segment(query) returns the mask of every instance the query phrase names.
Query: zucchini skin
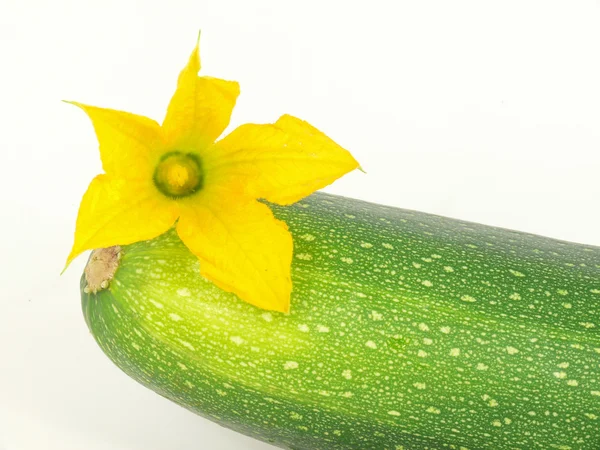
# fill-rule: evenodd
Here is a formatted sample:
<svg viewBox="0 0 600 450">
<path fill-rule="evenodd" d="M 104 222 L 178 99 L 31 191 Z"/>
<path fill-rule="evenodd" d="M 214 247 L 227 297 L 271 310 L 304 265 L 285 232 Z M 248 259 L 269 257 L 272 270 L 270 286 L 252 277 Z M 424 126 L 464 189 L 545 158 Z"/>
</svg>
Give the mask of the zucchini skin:
<svg viewBox="0 0 600 450">
<path fill-rule="evenodd" d="M 431 449 L 600 449 L 600 248 L 317 193 L 290 207 L 271 206 L 276 216 L 287 223 L 294 238 L 292 312 L 288 315 L 263 311 L 243 302 L 198 276 L 198 262 L 172 231 L 153 240 L 124 246 L 121 263 L 109 288 L 95 294 L 84 292 L 85 278 L 81 281 L 82 308 L 88 325 L 100 347 L 115 364 L 138 382 L 196 413 L 229 428 L 284 448 L 299 450 L 360 449 L 412 450 Z"/>
</svg>

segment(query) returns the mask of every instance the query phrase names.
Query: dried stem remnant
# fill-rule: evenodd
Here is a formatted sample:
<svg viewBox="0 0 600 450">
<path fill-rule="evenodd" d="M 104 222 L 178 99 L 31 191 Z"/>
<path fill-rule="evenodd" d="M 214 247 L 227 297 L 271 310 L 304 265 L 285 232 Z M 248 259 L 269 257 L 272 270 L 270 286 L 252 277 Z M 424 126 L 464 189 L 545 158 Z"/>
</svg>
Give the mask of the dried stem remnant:
<svg viewBox="0 0 600 450">
<path fill-rule="evenodd" d="M 87 293 L 96 293 L 101 290 L 108 288 L 109 284 L 117 270 L 121 256 L 121 246 L 114 246 L 112 247 L 94 250 L 84 270 L 87 284 L 84 290 Z"/>
</svg>

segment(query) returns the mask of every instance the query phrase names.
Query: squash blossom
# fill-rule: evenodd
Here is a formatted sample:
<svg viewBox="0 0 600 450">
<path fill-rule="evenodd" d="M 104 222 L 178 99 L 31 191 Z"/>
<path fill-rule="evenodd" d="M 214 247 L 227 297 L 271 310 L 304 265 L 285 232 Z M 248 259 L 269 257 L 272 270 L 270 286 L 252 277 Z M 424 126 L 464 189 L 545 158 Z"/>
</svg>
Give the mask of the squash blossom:
<svg viewBox="0 0 600 450">
<path fill-rule="evenodd" d="M 228 125 L 239 91 L 239 83 L 200 75 L 199 41 L 179 77 L 162 126 L 148 118 L 130 113 L 69 102 L 81 108 L 90 117 L 97 136 L 104 173 L 95 177 L 83 197 L 78 214 L 73 247 L 66 264 L 86 250 L 128 244 L 156 237 L 174 226 L 181 240 L 200 261 L 200 273 L 221 288 L 258 307 L 284 312 L 289 311 L 292 284 L 290 275 L 293 247 L 292 237 L 285 223 L 275 219 L 269 207 L 257 199 L 283 205 L 293 204 L 359 166 L 351 154 L 308 123 L 286 114 L 273 124 L 244 124 L 222 139 L 217 140 Z"/>
</svg>

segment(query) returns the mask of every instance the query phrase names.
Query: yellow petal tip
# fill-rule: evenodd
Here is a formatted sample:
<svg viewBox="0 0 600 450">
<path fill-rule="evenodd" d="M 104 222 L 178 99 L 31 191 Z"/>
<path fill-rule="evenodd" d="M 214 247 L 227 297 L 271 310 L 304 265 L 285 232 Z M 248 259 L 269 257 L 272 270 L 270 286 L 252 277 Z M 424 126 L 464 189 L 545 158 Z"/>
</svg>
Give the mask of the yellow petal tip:
<svg viewBox="0 0 600 450">
<path fill-rule="evenodd" d="M 195 76 L 197 76 L 201 68 L 200 55 L 200 41 L 201 33 L 199 29 L 196 43 L 194 48 L 189 58 L 188 63 L 183 72 L 189 71 Z"/>
<path fill-rule="evenodd" d="M 70 100 L 66 100 L 62 99 L 64 100 L 60 100 L 64 103 L 75 106 L 85 111 L 86 105 L 83 104 L 79 102 Z"/>
<path fill-rule="evenodd" d="M 277 312 L 284 314 L 289 314 L 290 310 L 291 303 L 289 297 L 285 301 L 277 302 L 273 302 L 272 304 L 266 303 L 262 303 L 260 304 L 256 302 L 238 295 L 240 299 L 255 306 L 260 309 Z"/>
<path fill-rule="evenodd" d="M 73 253 L 71 253 L 68 257 L 67 259 L 64 267 L 60 273 L 61 277 L 63 275 L 77 255 L 73 255 Z"/>
<path fill-rule="evenodd" d="M 290 301 L 288 300 L 283 307 L 283 308 L 276 310 L 284 314 L 289 314 L 290 310 Z"/>
</svg>

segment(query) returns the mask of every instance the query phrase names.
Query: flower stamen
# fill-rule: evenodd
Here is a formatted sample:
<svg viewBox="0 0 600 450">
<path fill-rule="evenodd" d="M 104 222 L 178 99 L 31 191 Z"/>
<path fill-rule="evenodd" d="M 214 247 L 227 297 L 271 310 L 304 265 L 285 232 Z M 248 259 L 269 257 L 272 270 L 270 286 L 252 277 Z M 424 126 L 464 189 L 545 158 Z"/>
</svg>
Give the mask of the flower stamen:
<svg viewBox="0 0 600 450">
<path fill-rule="evenodd" d="M 194 154 L 174 151 L 163 155 L 156 167 L 153 178 L 154 183 L 160 192 L 170 198 L 180 198 L 192 195 L 202 189 L 204 179 L 202 167 L 200 159 Z"/>
</svg>

